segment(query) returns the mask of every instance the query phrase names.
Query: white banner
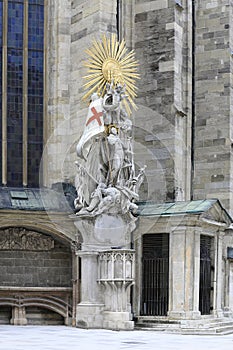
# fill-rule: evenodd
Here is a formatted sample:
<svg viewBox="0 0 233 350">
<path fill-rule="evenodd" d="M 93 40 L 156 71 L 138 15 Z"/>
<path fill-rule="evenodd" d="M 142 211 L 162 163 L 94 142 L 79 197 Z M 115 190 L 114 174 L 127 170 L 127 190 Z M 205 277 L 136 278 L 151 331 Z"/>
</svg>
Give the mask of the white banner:
<svg viewBox="0 0 233 350">
<path fill-rule="evenodd" d="M 89 107 L 84 131 L 82 136 L 77 145 L 76 152 L 77 150 L 77 155 L 82 158 L 86 158 L 87 154 L 88 154 L 90 142 L 89 141 L 95 136 L 102 133 L 104 130 L 103 110 L 102 103 L 102 98 L 98 98 L 90 103 Z"/>
</svg>

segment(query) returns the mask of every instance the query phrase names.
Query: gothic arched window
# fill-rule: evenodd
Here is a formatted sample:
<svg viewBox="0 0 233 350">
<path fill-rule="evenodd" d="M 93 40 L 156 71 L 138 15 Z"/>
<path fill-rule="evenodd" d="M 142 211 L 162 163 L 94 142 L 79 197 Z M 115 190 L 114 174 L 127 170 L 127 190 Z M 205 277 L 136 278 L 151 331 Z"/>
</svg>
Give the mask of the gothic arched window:
<svg viewBox="0 0 233 350">
<path fill-rule="evenodd" d="M 44 80 L 44 0 L 0 0 L 0 45 L 1 63 L 0 67 L 2 79 L 0 84 L 1 108 L 0 136 L 2 145 L 1 150 L 1 162 L 2 184 L 9 186 L 16 187 L 26 186 L 35 187 L 39 185 L 39 169 L 43 146 L 43 112 Z"/>
</svg>

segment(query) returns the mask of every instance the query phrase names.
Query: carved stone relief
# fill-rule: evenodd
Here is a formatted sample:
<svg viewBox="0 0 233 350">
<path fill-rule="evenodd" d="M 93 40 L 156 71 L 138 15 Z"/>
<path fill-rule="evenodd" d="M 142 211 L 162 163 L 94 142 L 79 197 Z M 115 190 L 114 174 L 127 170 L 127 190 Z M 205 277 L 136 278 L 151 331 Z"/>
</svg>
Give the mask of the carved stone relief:
<svg viewBox="0 0 233 350">
<path fill-rule="evenodd" d="M 54 240 L 51 238 L 42 234 L 23 228 L 13 227 L 2 229 L 0 231 L 0 250 L 19 250 L 42 251 L 46 251 L 51 250 L 54 246 Z"/>
</svg>

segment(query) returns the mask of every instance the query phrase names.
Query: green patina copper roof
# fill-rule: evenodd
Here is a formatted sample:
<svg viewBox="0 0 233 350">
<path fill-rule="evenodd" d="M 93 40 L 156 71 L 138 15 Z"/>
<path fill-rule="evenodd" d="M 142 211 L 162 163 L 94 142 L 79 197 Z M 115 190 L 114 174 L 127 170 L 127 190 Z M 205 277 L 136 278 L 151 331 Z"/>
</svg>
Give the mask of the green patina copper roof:
<svg viewBox="0 0 233 350">
<path fill-rule="evenodd" d="M 217 202 L 219 201 L 215 199 L 210 199 L 212 200 L 197 200 L 193 201 L 181 202 L 165 203 L 159 204 L 152 202 L 142 202 L 138 203 L 139 207 L 138 210 L 138 215 L 141 216 L 163 216 L 185 214 L 196 214 L 201 213 L 206 211 Z"/>
<path fill-rule="evenodd" d="M 0 187 L 0 209 L 26 210 L 37 211 L 46 211 L 67 212 L 74 213 L 74 208 L 73 203 L 75 195 L 67 184 L 61 183 L 57 183 L 52 189 L 46 188 L 37 189 L 35 188 L 18 188 Z M 232 220 L 229 215 L 217 199 L 208 199 L 204 200 L 199 200 L 183 202 L 161 203 L 156 203 L 151 201 L 139 202 L 137 215 L 142 216 L 169 216 L 183 214 L 199 214 L 205 212 L 217 203 L 219 205 L 229 218 L 232 223 Z"/>
<path fill-rule="evenodd" d="M 74 198 L 71 193 L 65 192 L 61 189 L 55 190 L 47 188 L 16 188 L 2 187 L 0 190 L 0 209 L 12 209 L 21 210 L 44 211 L 73 212 L 73 202 Z"/>
</svg>

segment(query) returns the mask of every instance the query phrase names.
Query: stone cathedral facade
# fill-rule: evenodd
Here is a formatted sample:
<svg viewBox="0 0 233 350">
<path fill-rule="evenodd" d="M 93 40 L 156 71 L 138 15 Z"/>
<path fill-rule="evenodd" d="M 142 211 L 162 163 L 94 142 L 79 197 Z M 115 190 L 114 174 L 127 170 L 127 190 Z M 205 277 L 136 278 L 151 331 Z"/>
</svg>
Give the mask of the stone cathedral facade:
<svg viewBox="0 0 233 350">
<path fill-rule="evenodd" d="M 101 319 L 100 310 L 90 319 L 79 312 L 83 296 L 82 285 L 86 284 L 86 292 L 90 294 L 90 303 L 103 305 L 100 293 L 91 301 L 92 278 L 89 285 L 84 283 L 85 276 L 80 251 L 84 238 L 75 226 L 73 203 L 75 196 L 76 154 L 75 147 L 83 131 L 88 105 L 83 99 L 83 77 L 86 73 L 84 62 L 87 56 L 85 50 L 103 34 L 109 36 L 114 32 L 120 41 L 124 39 L 129 50 L 134 50 L 140 76 L 136 100 L 137 110 L 132 114 L 135 162 L 138 169 L 146 164 L 145 180 L 140 189 L 140 199 L 135 228 L 128 248 L 134 251 L 135 265 L 128 294 L 129 300 L 130 329 L 136 327 L 170 329 L 186 333 L 233 332 L 233 233 L 232 229 L 233 203 L 232 133 L 233 129 L 233 30 L 231 25 L 233 16 L 233 4 L 230 0 L 0 0 L 1 102 L 0 138 L 1 143 L 0 237 L 0 323 L 23 324 L 63 324 L 83 327 L 128 328 Z M 119 257 L 124 260 L 127 254 L 118 247 Z M 108 311 L 99 305 L 96 309 Z M 102 252 L 98 259 L 105 259 Z"/>
</svg>

